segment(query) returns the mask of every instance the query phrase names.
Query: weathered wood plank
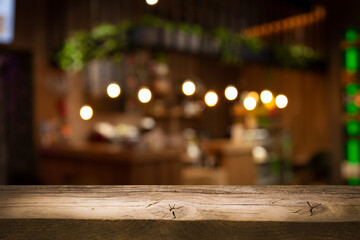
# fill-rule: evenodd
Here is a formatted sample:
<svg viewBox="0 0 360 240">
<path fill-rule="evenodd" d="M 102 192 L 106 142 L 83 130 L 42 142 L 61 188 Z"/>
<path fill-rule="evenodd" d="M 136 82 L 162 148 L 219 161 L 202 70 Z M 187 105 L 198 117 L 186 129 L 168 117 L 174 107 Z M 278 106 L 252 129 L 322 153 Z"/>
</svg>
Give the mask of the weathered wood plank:
<svg viewBox="0 0 360 240">
<path fill-rule="evenodd" d="M 0 191 L 0 239 L 27 239 L 29 235 L 34 239 L 47 239 L 53 233 L 52 239 L 105 239 L 240 239 L 256 239 L 266 237 L 266 239 L 353 239 L 360 234 L 360 187 L 337 186 L 218 186 L 1 186 Z"/>
</svg>

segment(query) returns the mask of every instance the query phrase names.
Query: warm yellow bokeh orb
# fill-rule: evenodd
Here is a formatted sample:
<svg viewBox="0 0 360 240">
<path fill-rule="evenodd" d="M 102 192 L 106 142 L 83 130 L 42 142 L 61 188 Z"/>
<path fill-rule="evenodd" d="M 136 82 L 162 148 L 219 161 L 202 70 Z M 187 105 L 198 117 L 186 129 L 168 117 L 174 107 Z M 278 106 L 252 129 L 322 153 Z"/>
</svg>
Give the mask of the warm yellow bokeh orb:
<svg viewBox="0 0 360 240">
<path fill-rule="evenodd" d="M 185 95 L 189 96 L 194 94 L 196 89 L 196 88 L 195 84 L 191 81 L 188 80 L 186 81 L 182 84 L 182 90 Z"/>
<path fill-rule="evenodd" d="M 225 90 L 225 96 L 227 99 L 231 101 L 236 99 L 238 95 L 238 93 L 237 89 L 233 86 L 228 86 Z"/>
<path fill-rule="evenodd" d="M 148 103 L 151 99 L 152 95 L 150 90 L 147 88 L 143 88 L 139 90 L 138 94 L 138 98 L 140 102 L 144 103 Z"/>
<path fill-rule="evenodd" d="M 212 107 L 216 105 L 218 101 L 218 97 L 216 93 L 214 91 L 211 91 L 207 92 L 204 99 L 207 106 Z"/>
<path fill-rule="evenodd" d="M 254 100 L 256 99 L 250 96 L 249 96 L 245 98 L 243 104 L 245 108 L 246 109 L 250 111 L 251 110 L 255 109 L 255 108 L 257 104 L 256 100 Z"/>
<path fill-rule="evenodd" d="M 263 90 L 260 95 L 260 98 L 262 102 L 266 104 L 271 102 L 273 98 L 273 94 L 268 90 Z"/>
<path fill-rule="evenodd" d="M 121 91 L 121 89 L 119 85 L 115 83 L 112 83 L 108 85 L 107 89 L 107 93 L 110 98 L 116 98 L 120 95 Z"/>
<path fill-rule="evenodd" d="M 285 108 L 287 106 L 288 102 L 288 100 L 286 96 L 281 94 L 277 96 L 275 100 L 276 106 L 281 109 Z"/>
<path fill-rule="evenodd" d="M 247 97 L 251 97 L 255 99 L 256 102 L 258 102 L 259 98 L 259 94 L 257 92 L 253 91 L 252 91 L 248 93 Z"/>
<path fill-rule="evenodd" d="M 154 5 L 159 1 L 157 0 L 146 0 L 146 3 L 149 5 Z"/>
<path fill-rule="evenodd" d="M 91 107 L 87 105 L 84 105 L 80 110 L 80 116 L 83 120 L 87 120 L 91 119 L 93 115 L 93 111 Z"/>
</svg>

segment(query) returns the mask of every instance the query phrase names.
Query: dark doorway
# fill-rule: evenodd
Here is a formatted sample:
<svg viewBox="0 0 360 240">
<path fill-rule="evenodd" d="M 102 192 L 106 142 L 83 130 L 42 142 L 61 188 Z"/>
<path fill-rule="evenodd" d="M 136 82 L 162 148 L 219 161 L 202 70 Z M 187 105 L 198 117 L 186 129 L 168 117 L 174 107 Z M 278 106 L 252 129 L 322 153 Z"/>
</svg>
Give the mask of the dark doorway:
<svg viewBox="0 0 360 240">
<path fill-rule="evenodd" d="M 32 92 L 32 76 L 31 55 L 27 53 L 11 52 L 0 51 L 0 184 L 36 184 L 36 171 L 33 132 L 33 115 Z"/>
</svg>

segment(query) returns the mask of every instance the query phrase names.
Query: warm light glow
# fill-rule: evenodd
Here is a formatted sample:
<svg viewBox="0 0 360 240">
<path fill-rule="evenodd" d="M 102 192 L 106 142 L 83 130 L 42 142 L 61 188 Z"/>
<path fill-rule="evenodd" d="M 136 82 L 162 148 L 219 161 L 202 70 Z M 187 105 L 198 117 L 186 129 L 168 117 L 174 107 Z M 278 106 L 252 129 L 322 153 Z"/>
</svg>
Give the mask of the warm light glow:
<svg viewBox="0 0 360 240">
<path fill-rule="evenodd" d="M 143 88 L 139 90 L 138 94 L 138 98 L 140 102 L 144 103 L 148 103 L 151 99 L 152 95 L 150 90 L 147 88 Z"/>
<path fill-rule="evenodd" d="M 276 104 L 277 107 L 281 109 L 286 107 L 288 103 L 288 100 L 286 96 L 281 94 L 277 96 L 275 100 Z"/>
<path fill-rule="evenodd" d="M 210 92 L 207 92 L 204 99 L 205 99 L 205 104 L 206 102 L 207 106 L 212 107 L 216 105 L 218 101 L 218 97 L 216 93 L 212 91 L 208 91 Z"/>
<path fill-rule="evenodd" d="M 273 98 L 273 94 L 268 90 L 263 90 L 260 95 L 260 98 L 262 102 L 266 104 L 271 102 Z"/>
<path fill-rule="evenodd" d="M 246 36 L 259 37 L 267 35 L 285 31 L 296 28 L 303 27 L 310 25 L 321 20 L 325 18 L 326 14 L 325 8 L 318 6 L 313 11 L 306 13 L 271 22 L 258 25 L 247 28 L 242 32 Z M 355 39 L 352 35 L 350 39 Z"/>
<path fill-rule="evenodd" d="M 264 147 L 260 146 L 257 146 L 252 149 L 252 153 L 254 161 L 258 164 L 262 164 L 266 162 L 268 157 L 268 153 L 266 149 Z"/>
<path fill-rule="evenodd" d="M 120 95 L 121 91 L 120 87 L 119 85 L 115 83 L 112 83 L 108 85 L 107 89 L 107 93 L 110 98 L 116 98 Z"/>
<path fill-rule="evenodd" d="M 225 90 L 225 96 L 227 99 L 231 101 L 236 99 L 238 95 L 238 93 L 237 89 L 233 86 L 228 86 Z"/>
<path fill-rule="evenodd" d="M 259 94 L 257 92 L 253 91 L 252 91 L 250 92 L 249 92 L 247 96 L 250 97 L 254 98 L 257 103 L 259 99 Z"/>
<path fill-rule="evenodd" d="M 248 111 L 255 109 L 257 103 L 256 102 L 255 98 L 254 98 L 250 96 L 249 96 L 247 97 L 246 97 L 243 104 L 244 104 L 245 109 L 250 110 Z"/>
<path fill-rule="evenodd" d="M 159 1 L 157 0 L 146 0 L 146 3 L 149 5 L 154 5 Z"/>
<path fill-rule="evenodd" d="M 184 82 L 182 86 L 182 90 L 185 95 L 189 96 L 194 94 L 196 89 L 196 88 L 195 84 L 191 81 L 188 80 Z"/>
<path fill-rule="evenodd" d="M 80 110 L 80 115 L 83 120 L 87 120 L 91 119 L 93 115 L 93 111 L 91 107 L 87 105 L 83 106 Z"/>
</svg>

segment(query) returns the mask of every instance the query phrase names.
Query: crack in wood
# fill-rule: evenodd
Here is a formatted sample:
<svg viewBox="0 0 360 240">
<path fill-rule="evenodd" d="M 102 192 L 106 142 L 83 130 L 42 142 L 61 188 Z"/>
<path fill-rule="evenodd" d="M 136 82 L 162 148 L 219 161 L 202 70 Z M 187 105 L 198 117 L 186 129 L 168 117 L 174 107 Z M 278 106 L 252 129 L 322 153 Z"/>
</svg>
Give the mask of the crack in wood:
<svg viewBox="0 0 360 240">
<path fill-rule="evenodd" d="M 176 219 L 175 211 L 173 210 L 178 209 L 179 209 L 183 207 L 184 206 L 177 207 L 176 209 L 175 204 L 172 206 L 169 204 L 168 203 L 169 207 L 169 211 L 171 211 L 173 216 L 175 217 L 172 219 Z"/>
<path fill-rule="evenodd" d="M 291 213 L 297 213 L 301 211 L 301 209 L 298 210 L 294 212 Z"/>
<path fill-rule="evenodd" d="M 309 212 L 310 210 L 310 216 L 313 216 L 313 209 L 321 205 L 322 204 L 320 204 L 313 206 L 310 205 L 309 201 L 307 201 L 307 203 L 310 208 Z"/>
<path fill-rule="evenodd" d="M 280 201 L 285 200 L 285 198 L 281 198 L 281 199 L 270 201 L 269 200 L 269 204 L 274 204 Z"/>
<path fill-rule="evenodd" d="M 158 203 L 159 203 L 159 201 L 155 201 L 155 202 L 148 204 L 149 205 L 145 207 L 147 208 Z"/>
</svg>

